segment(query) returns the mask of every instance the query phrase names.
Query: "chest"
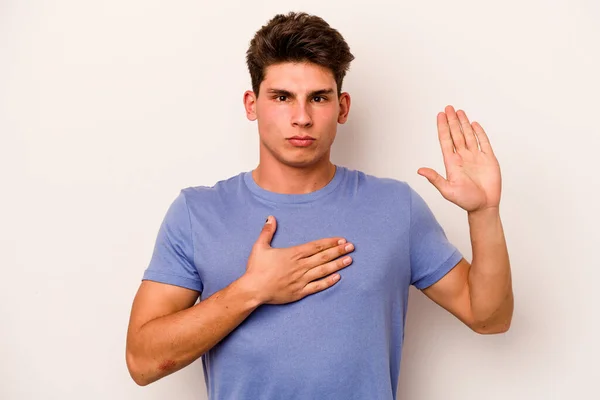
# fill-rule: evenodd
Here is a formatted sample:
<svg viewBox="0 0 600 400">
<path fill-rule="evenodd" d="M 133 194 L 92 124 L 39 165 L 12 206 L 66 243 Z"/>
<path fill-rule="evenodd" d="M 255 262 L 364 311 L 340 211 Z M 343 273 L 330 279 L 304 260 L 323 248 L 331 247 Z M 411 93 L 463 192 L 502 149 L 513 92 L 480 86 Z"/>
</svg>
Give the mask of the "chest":
<svg viewBox="0 0 600 400">
<path fill-rule="evenodd" d="M 194 260 L 204 286 L 203 299 L 224 288 L 243 275 L 246 269 L 247 260 L 268 215 L 273 215 L 277 220 L 277 230 L 270 245 L 275 248 L 291 247 L 322 238 L 337 236 L 343 237 L 356 246 L 352 253 L 353 263 L 348 267 L 340 271 L 341 281 L 329 290 L 327 295 L 362 300 L 371 296 L 389 296 L 408 288 L 410 276 L 408 233 L 408 221 L 375 208 L 361 207 L 332 207 L 328 209 L 313 209 L 309 207 L 299 207 L 295 209 L 278 210 L 274 209 L 246 209 L 224 215 L 200 217 L 193 224 Z"/>
</svg>

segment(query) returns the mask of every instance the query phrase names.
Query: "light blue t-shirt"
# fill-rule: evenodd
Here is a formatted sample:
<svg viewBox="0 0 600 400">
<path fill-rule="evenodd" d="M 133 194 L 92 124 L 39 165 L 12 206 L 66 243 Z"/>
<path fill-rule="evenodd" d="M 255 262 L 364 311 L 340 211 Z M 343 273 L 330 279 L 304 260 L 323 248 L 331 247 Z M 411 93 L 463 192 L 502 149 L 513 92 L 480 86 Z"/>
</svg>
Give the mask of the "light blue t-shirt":
<svg viewBox="0 0 600 400">
<path fill-rule="evenodd" d="M 245 321 L 202 357 L 207 388 L 210 400 L 338 399 L 385 400 L 396 398 L 409 288 L 411 284 L 420 289 L 426 288 L 444 276 L 461 260 L 462 255 L 447 239 L 445 233 L 424 201 L 407 183 L 389 178 L 379 178 L 337 165 L 334 178 L 323 188 L 308 194 L 290 195 L 269 192 L 258 186 L 249 171 L 207 187 L 192 187 L 182 190 L 170 207 L 160 228 L 153 255 L 143 279 L 175 285 L 199 291 L 203 300 L 244 275 L 248 257 L 268 215 L 276 216 L 278 226 L 271 245 L 278 248 L 298 245 L 322 238 L 340 236 L 354 244 L 353 263 L 340 271 L 341 280 L 331 288 L 286 305 L 261 305 Z"/>
</svg>

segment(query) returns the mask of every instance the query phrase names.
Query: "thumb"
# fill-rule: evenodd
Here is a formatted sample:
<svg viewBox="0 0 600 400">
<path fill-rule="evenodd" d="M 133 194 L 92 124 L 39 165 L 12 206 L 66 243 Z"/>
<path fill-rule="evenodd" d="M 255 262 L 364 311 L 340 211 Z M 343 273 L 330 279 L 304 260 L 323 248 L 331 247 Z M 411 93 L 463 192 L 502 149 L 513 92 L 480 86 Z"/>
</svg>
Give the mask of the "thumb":
<svg viewBox="0 0 600 400">
<path fill-rule="evenodd" d="M 256 243 L 257 244 L 263 247 L 270 247 L 270 244 L 273 238 L 274 234 L 276 230 L 276 220 L 274 216 L 269 216 L 266 221 Z"/>
<path fill-rule="evenodd" d="M 421 168 L 416 172 L 420 175 L 428 179 L 430 183 L 434 185 L 443 196 L 447 192 L 448 181 L 438 174 L 435 170 L 428 168 Z"/>
</svg>

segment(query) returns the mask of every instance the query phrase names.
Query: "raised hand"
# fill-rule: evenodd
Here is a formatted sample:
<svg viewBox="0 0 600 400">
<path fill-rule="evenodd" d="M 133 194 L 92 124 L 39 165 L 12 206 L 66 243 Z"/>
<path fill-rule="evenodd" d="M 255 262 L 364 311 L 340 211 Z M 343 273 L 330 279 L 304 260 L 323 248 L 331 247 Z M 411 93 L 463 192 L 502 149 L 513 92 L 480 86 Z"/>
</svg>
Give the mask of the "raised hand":
<svg viewBox="0 0 600 400">
<path fill-rule="evenodd" d="M 475 212 L 499 207 L 501 192 L 501 173 L 499 164 L 494 154 L 488 138 L 480 124 L 476 122 L 470 123 L 464 111 L 460 110 L 456 113 L 453 107 L 449 105 L 445 108 L 445 112 L 440 112 L 437 116 L 437 129 L 446 171 L 446 179 L 431 168 L 420 168 L 417 173 L 425 177 L 439 190 L 443 197 L 469 212 Z"/>
</svg>

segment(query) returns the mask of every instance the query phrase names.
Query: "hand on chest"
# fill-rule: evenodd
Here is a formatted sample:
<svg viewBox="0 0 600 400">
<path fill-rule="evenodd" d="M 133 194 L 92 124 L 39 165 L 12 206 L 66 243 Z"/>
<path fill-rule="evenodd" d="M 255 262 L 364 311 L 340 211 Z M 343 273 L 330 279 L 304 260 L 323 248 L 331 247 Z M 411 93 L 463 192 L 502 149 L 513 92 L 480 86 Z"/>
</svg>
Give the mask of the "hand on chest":
<svg viewBox="0 0 600 400">
<path fill-rule="evenodd" d="M 407 227 L 397 224 L 391 225 L 385 220 L 374 220 L 367 215 L 355 214 L 337 215 L 333 212 L 328 215 L 307 212 L 292 214 L 273 214 L 277 219 L 277 229 L 270 245 L 275 248 L 283 248 L 301 245 L 319 239 L 339 236 L 354 244 L 355 248 L 351 255 L 353 263 L 339 272 L 342 280 L 327 290 L 339 292 L 350 291 L 356 294 L 372 295 L 389 287 L 402 285 L 410 279 Z M 204 285 L 203 299 L 230 284 L 245 273 L 248 258 L 265 221 L 261 216 L 226 220 L 207 228 L 203 235 L 197 234 L 194 238 L 195 262 Z"/>
</svg>

